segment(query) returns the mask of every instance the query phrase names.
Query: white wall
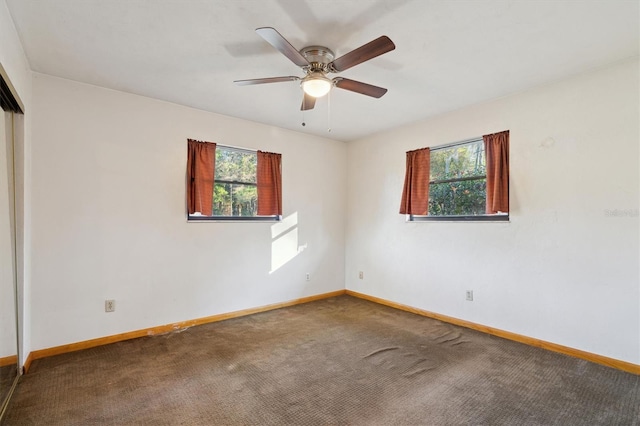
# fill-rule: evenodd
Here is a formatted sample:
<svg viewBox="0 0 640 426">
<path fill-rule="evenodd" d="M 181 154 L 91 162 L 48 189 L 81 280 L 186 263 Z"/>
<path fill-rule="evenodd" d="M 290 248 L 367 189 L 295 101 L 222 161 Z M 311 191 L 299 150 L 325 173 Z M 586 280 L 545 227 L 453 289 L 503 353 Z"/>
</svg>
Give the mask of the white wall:
<svg viewBox="0 0 640 426">
<path fill-rule="evenodd" d="M 33 350 L 295 299 L 344 288 L 344 217 L 346 209 L 346 144 L 163 102 L 34 73 L 33 84 L 33 250 L 32 269 Z M 187 223 L 185 217 L 185 182 L 187 138 L 282 153 L 284 223 Z M 116 299 L 116 312 L 104 313 L 104 299 Z M 272 271 L 273 256 L 284 255 L 289 261 Z M 282 238 L 271 238 L 273 230 Z M 310 282 L 304 279 L 307 272 L 311 274 Z"/>
<path fill-rule="evenodd" d="M 634 60 L 530 91 L 441 116 L 348 144 L 348 212 L 346 266 L 346 288 L 403 304 L 634 363 L 640 364 L 639 205 L 639 102 L 638 61 Z M 511 223 L 408 223 L 398 212 L 404 176 L 405 151 L 457 141 L 510 129 L 510 189 Z M 607 216 L 607 209 L 628 212 L 630 216 Z M 465 302 L 466 289 L 474 290 L 475 301 Z M 364 280 L 358 280 L 358 271 L 364 271 Z"/>
<path fill-rule="evenodd" d="M 26 357 L 31 350 L 30 277 L 30 202 L 31 198 L 30 191 L 31 186 L 30 177 L 31 164 L 30 159 L 31 127 L 31 72 L 16 30 L 8 10 L 5 0 L 0 0 L 0 61 L 25 108 L 25 117 L 17 117 L 15 121 L 16 145 L 15 157 L 16 199 L 17 208 L 18 268 L 18 305 L 20 345 L 19 351 L 20 365 L 24 364 Z"/>
<path fill-rule="evenodd" d="M 0 62 L 8 73 L 12 83 L 26 107 L 29 102 L 29 97 L 31 82 L 31 75 L 26 57 L 5 0 L 0 0 Z"/>
</svg>

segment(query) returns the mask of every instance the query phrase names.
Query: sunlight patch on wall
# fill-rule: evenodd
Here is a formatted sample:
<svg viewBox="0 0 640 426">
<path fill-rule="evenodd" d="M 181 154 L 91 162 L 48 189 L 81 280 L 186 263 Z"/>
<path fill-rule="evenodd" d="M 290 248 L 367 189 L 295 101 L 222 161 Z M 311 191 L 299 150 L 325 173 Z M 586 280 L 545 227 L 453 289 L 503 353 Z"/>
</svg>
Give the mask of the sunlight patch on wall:
<svg viewBox="0 0 640 426">
<path fill-rule="evenodd" d="M 282 219 L 282 221 L 271 226 L 272 247 L 271 266 L 270 274 L 274 272 L 294 258 L 306 248 L 306 243 L 303 247 L 298 245 L 298 214 L 296 212 Z"/>
</svg>

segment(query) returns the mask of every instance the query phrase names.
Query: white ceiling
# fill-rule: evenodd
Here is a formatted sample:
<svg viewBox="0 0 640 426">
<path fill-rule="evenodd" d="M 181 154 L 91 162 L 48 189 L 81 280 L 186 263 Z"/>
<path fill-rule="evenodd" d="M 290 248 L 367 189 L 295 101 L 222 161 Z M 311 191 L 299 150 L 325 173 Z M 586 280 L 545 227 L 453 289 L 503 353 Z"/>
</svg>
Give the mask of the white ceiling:
<svg viewBox="0 0 640 426">
<path fill-rule="evenodd" d="M 528 1 L 468 0 L 157 0 L 6 0 L 33 71 L 177 103 L 208 111 L 346 141 L 529 88 L 639 55 L 639 0 L 532 0 Z M 390 89 L 384 97 L 376 99 L 335 88 L 331 93 L 329 111 L 327 98 L 319 100 L 314 111 L 300 112 L 302 93 L 297 82 L 237 87 L 232 80 L 304 74 L 301 70 L 257 35 L 253 29 L 264 26 L 274 27 L 298 49 L 310 45 L 326 45 L 339 56 L 385 34 L 397 45 L 396 50 L 347 70 L 339 75 Z"/>
</svg>

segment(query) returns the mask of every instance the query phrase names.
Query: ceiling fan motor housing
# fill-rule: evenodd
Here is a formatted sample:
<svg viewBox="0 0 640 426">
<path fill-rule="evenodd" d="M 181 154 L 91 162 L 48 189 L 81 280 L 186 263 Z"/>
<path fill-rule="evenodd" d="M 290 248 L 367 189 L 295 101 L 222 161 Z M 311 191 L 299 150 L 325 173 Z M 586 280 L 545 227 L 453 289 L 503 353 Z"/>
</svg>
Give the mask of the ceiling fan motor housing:
<svg viewBox="0 0 640 426">
<path fill-rule="evenodd" d="M 328 66 L 335 57 L 334 53 L 329 48 L 322 46 L 309 46 L 301 49 L 300 52 L 310 64 L 309 71 L 312 72 L 321 72 L 326 73 L 331 71 Z"/>
</svg>

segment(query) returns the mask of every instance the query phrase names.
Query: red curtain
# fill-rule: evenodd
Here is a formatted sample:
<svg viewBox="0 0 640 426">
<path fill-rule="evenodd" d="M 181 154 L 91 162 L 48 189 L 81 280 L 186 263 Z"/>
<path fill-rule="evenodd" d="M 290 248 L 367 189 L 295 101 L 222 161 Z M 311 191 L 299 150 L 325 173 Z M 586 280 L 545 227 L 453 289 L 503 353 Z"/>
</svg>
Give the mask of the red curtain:
<svg viewBox="0 0 640 426">
<path fill-rule="evenodd" d="M 486 214 L 494 214 L 500 212 L 509 212 L 509 130 L 497 133 L 483 136 L 486 158 L 486 189 L 487 193 L 486 202 Z"/>
<path fill-rule="evenodd" d="M 277 215 L 282 215 L 282 191 L 281 168 L 281 154 L 257 151 L 257 191 L 258 203 L 257 214 L 266 216 Z"/>
<path fill-rule="evenodd" d="M 410 151 L 406 153 L 406 170 L 404 186 L 399 214 L 428 215 L 428 209 L 430 170 L 430 148 L 423 148 L 418 150 Z"/>
<path fill-rule="evenodd" d="M 187 204 L 189 215 L 198 212 L 206 216 L 212 216 L 215 161 L 215 156 L 216 144 L 188 139 L 187 176 Z"/>
</svg>

